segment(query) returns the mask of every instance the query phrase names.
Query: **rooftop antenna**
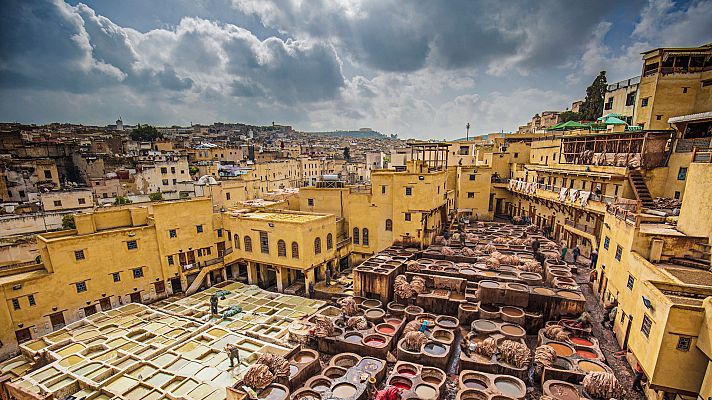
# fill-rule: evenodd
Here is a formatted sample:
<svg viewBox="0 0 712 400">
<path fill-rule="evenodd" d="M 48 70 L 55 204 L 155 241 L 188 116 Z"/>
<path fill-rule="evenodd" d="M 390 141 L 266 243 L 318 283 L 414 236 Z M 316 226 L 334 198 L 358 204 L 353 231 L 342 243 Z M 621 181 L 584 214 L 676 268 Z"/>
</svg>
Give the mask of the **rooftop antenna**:
<svg viewBox="0 0 712 400">
<path fill-rule="evenodd" d="M 469 140 L 469 133 L 470 125 L 469 121 L 466 125 L 466 140 Z"/>
</svg>

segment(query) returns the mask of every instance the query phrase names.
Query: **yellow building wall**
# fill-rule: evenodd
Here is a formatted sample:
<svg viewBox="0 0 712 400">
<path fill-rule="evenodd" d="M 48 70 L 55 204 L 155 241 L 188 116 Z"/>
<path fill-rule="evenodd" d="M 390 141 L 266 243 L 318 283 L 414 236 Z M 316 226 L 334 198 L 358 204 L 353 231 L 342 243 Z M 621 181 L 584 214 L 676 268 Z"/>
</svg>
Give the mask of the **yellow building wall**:
<svg viewBox="0 0 712 400">
<path fill-rule="evenodd" d="M 708 163 L 691 163 L 688 170 L 686 192 L 678 221 L 678 228 L 682 231 L 689 235 L 709 237 L 712 241 L 712 224 L 709 218 L 709 212 L 712 207 L 712 192 L 709 185 L 712 181 L 712 164 Z M 702 219 L 700 215 L 708 215 Z M 702 207 L 706 212 L 702 211 Z"/>
<path fill-rule="evenodd" d="M 678 180 L 678 173 L 681 167 L 689 167 L 692 160 L 692 153 L 677 153 L 673 152 L 670 157 L 667 166 L 643 171 L 643 177 L 650 193 L 653 198 L 658 197 L 675 198 L 675 192 L 679 192 L 680 196 L 679 198 L 683 199 L 686 188 L 686 184 L 689 179 L 689 169 L 687 178 L 684 180 Z"/>
</svg>

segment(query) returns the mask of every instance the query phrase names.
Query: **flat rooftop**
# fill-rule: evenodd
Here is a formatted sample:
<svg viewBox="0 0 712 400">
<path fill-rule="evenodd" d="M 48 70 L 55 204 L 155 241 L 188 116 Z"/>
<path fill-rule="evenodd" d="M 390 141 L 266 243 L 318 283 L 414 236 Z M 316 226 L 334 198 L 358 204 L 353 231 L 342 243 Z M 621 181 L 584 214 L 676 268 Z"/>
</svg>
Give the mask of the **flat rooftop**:
<svg viewBox="0 0 712 400">
<path fill-rule="evenodd" d="M 257 212 L 253 213 L 245 213 L 238 216 L 241 218 L 245 218 L 255 220 L 260 220 L 276 222 L 304 223 L 313 221 L 324 218 L 327 214 L 289 213 L 264 212 Z"/>
<path fill-rule="evenodd" d="M 685 284 L 708 286 L 712 287 L 712 272 L 705 270 L 674 264 L 655 264 L 660 268 L 671 274 Z"/>
<path fill-rule="evenodd" d="M 640 223 L 640 233 L 644 234 L 653 235 L 657 235 L 674 236 L 683 237 L 688 236 L 682 232 L 681 232 L 676 229 L 671 225 L 663 223 Z"/>
</svg>

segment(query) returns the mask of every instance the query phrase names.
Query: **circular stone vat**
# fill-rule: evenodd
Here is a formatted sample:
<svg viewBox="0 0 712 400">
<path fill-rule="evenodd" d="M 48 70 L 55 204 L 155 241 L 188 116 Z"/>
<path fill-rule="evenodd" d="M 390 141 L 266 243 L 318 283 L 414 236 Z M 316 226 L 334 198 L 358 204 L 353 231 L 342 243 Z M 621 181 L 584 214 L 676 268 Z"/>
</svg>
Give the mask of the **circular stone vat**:
<svg viewBox="0 0 712 400">
<path fill-rule="evenodd" d="M 576 300 L 584 300 L 583 296 L 580 293 L 572 291 L 566 290 L 561 290 L 557 292 L 558 295 L 567 299 Z"/>
<path fill-rule="evenodd" d="M 548 384 L 547 386 L 545 383 L 544 391 L 554 398 L 558 400 L 579 400 L 580 396 L 575 386 L 567 382 L 555 381 Z"/>
<path fill-rule="evenodd" d="M 577 348 L 575 351 L 578 356 L 588 359 L 596 359 L 599 357 L 596 353 L 586 349 L 582 348 Z"/>
<path fill-rule="evenodd" d="M 396 330 L 396 328 L 392 325 L 387 323 L 383 323 L 376 326 L 376 330 L 377 332 L 382 334 L 391 336 L 395 334 Z"/>
<path fill-rule="evenodd" d="M 499 376 L 494 379 L 494 385 L 503 395 L 514 398 L 520 398 L 525 396 L 526 392 L 526 387 L 522 382 L 511 377 Z"/>
<path fill-rule="evenodd" d="M 378 321 L 382 319 L 385 314 L 385 312 L 381 309 L 376 308 L 372 308 L 367 310 L 366 309 L 365 315 L 366 319 L 372 322 Z"/>
<path fill-rule="evenodd" d="M 319 379 L 314 379 L 310 384 L 310 388 L 318 392 L 324 392 L 329 390 L 331 386 L 332 382 L 331 380 L 324 378 L 317 378 Z"/>
<path fill-rule="evenodd" d="M 540 280 L 543 278 L 538 273 L 528 272 L 523 272 L 521 273 L 520 274 L 520 278 L 529 281 L 535 281 Z"/>
<path fill-rule="evenodd" d="M 454 338 L 454 334 L 452 332 L 440 329 L 436 330 L 432 333 L 432 338 L 436 340 L 448 343 L 452 342 Z"/>
<path fill-rule="evenodd" d="M 581 337 L 571 337 L 570 340 L 573 343 L 578 346 L 591 347 L 594 345 L 591 341 Z"/>
<path fill-rule="evenodd" d="M 332 393 L 333 397 L 340 398 L 349 398 L 353 396 L 358 392 L 356 386 L 350 383 L 343 382 L 336 385 L 332 388 Z"/>
<path fill-rule="evenodd" d="M 417 306 L 414 306 L 410 305 L 412 306 L 408 306 L 404 309 L 407 314 L 412 316 L 423 313 L 424 311 L 421 307 Z"/>
<path fill-rule="evenodd" d="M 374 334 L 366 336 L 363 340 L 363 343 L 368 346 L 375 347 L 382 347 L 386 345 L 387 339 L 387 338 L 381 335 Z"/>
<path fill-rule="evenodd" d="M 359 333 L 349 333 L 344 336 L 344 341 L 351 343 L 361 343 L 363 336 Z"/>
<path fill-rule="evenodd" d="M 259 394 L 258 399 L 263 400 L 282 400 L 287 399 L 288 390 L 281 385 L 276 385 L 272 384 L 266 388 Z"/>
<path fill-rule="evenodd" d="M 489 400 L 489 395 L 481 390 L 473 389 L 468 389 L 461 391 L 458 395 L 457 400 Z"/>
<path fill-rule="evenodd" d="M 555 349 L 557 356 L 562 357 L 566 357 L 570 356 L 574 353 L 574 349 L 570 346 L 562 342 L 554 342 L 552 341 L 545 344 Z"/>
<path fill-rule="evenodd" d="M 501 313 L 511 318 L 519 318 L 523 317 L 525 313 L 522 309 L 514 307 L 508 306 L 505 306 L 501 307 Z"/>
<path fill-rule="evenodd" d="M 410 390 L 411 389 L 413 384 L 412 380 L 406 377 L 402 376 L 393 376 L 389 381 L 389 385 L 394 386 L 404 391 Z"/>
<path fill-rule="evenodd" d="M 506 336 L 510 338 L 521 338 L 526 336 L 526 332 L 521 326 L 513 324 L 504 324 L 500 326 L 500 331 Z"/>
<path fill-rule="evenodd" d="M 431 385 L 427 384 L 420 384 L 415 387 L 415 392 L 419 399 L 427 400 L 436 399 L 439 397 L 439 392 L 437 388 Z"/>
<path fill-rule="evenodd" d="M 400 325 L 402 322 L 402 320 L 397 318 L 385 318 L 385 323 L 387 323 L 395 327 Z"/>
<path fill-rule="evenodd" d="M 396 368 L 397 373 L 406 376 L 413 376 L 417 375 L 417 367 L 413 365 L 409 364 L 401 364 Z"/>
<path fill-rule="evenodd" d="M 437 317 L 435 321 L 437 326 L 448 329 L 452 329 L 457 327 L 458 325 L 459 327 L 459 320 L 456 318 L 448 316 L 439 316 L 441 317 Z"/>
<path fill-rule="evenodd" d="M 557 293 L 552 290 L 548 288 L 544 287 L 537 287 L 533 289 L 532 292 L 540 295 L 549 296 L 553 296 Z"/>
<path fill-rule="evenodd" d="M 526 292 L 528 291 L 528 287 L 524 285 L 516 283 L 508 283 L 507 285 L 507 289 L 518 291 Z"/>
<path fill-rule="evenodd" d="M 293 400 L 321 400 L 321 396 L 318 392 L 311 390 L 300 390 L 293 398 Z"/>
<path fill-rule="evenodd" d="M 428 354 L 430 355 L 437 356 L 441 356 L 446 354 L 447 352 L 447 348 L 446 346 L 439 343 L 433 342 L 429 342 L 424 346 L 423 351 Z"/>
<path fill-rule="evenodd" d="M 369 309 L 372 308 L 377 308 L 381 306 L 381 301 L 374 299 L 369 299 L 365 300 L 360 304 L 364 307 Z"/>
<path fill-rule="evenodd" d="M 420 376 L 423 381 L 434 386 L 438 387 L 444 383 L 446 379 L 444 372 L 438 369 L 430 367 L 423 367 Z"/>
<path fill-rule="evenodd" d="M 478 310 L 477 306 L 476 305 L 468 304 L 460 304 L 460 306 L 459 306 L 463 311 L 470 312 L 474 312 Z"/>
<path fill-rule="evenodd" d="M 493 289 L 498 288 L 500 287 L 500 283 L 495 281 L 483 280 L 479 282 L 479 287 L 484 288 Z"/>
<path fill-rule="evenodd" d="M 462 381 L 462 385 L 464 388 L 471 389 L 486 390 L 490 384 L 490 380 L 487 376 L 476 373 L 468 373 L 463 376 Z"/>
<path fill-rule="evenodd" d="M 605 372 L 606 368 L 601 364 L 597 362 L 589 360 L 582 360 L 578 361 L 577 366 L 582 370 L 586 372 Z"/>
<path fill-rule="evenodd" d="M 331 366 L 332 367 L 328 367 L 323 371 L 323 375 L 330 379 L 337 379 L 344 376 L 346 373 L 346 368 L 337 367 Z"/>
<path fill-rule="evenodd" d="M 483 319 L 480 319 L 473 321 L 471 325 L 472 329 L 479 333 L 491 333 L 497 331 L 497 324 L 491 321 Z"/>
<path fill-rule="evenodd" d="M 334 366 L 345 368 L 350 368 L 354 366 L 358 363 L 359 359 L 355 354 L 346 353 L 342 353 L 337 355 L 332 358 L 331 363 Z"/>
<path fill-rule="evenodd" d="M 312 361 L 316 359 L 317 355 L 312 352 L 308 351 L 300 351 L 293 358 L 295 362 L 300 363 L 307 363 Z"/>
<path fill-rule="evenodd" d="M 556 369 L 567 370 L 571 370 L 573 369 L 573 365 L 568 359 L 560 357 L 557 357 L 554 361 L 553 365 Z"/>
</svg>

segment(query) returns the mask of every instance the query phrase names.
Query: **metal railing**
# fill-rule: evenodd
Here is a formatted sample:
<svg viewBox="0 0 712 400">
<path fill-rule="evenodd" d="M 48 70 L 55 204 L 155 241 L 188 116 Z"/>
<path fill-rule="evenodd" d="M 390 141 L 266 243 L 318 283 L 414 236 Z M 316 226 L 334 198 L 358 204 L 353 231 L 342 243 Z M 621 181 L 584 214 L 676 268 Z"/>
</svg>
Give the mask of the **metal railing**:
<svg viewBox="0 0 712 400">
<path fill-rule="evenodd" d="M 695 147 L 692 154 L 692 162 L 707 163 L 712 163 L 712 149 L 710 148 L 702 149 Z"/>
<path fill-rule="evenodd" d="M 341 240 L 336 243 L 336 248 L 339 249 L 351 243 L 352 239 L 351 237 L 347 237 L 347 238 Z"/>
<path fill-rule="evenodd" d="M 565 219 L 565 225 L 572 227 L 580 231 L 581 231 L 594 235 L 596 230 L 592 227 L 584 225 L 586 224 L 577 223 L 574 221 L 569 219 Z"/>
</svg>

